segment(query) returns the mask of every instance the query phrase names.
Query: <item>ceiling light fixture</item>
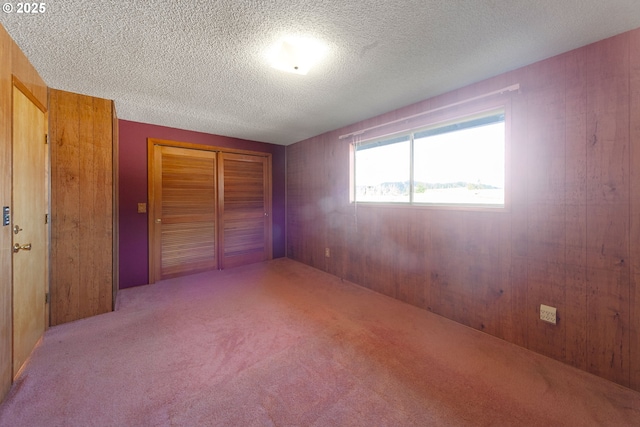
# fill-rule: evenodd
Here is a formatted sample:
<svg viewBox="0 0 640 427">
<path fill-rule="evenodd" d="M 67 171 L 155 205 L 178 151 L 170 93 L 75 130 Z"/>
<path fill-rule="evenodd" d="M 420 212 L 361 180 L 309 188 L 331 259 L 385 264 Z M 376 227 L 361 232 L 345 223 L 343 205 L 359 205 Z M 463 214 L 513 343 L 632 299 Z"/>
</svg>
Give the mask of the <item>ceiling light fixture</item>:
<svg viewBox="0 0 640 427">
<path fill-rule="evenodd" d="M 269 60 L 272 67 L 284 71 L 302 75 L 306 75 L 312 66 L 318 62 L 325 54 L 327 49 L 324 44 L 316 40 L 308 38 L 299 38 L 289 37 L 276 44 L 268 53 Z"/>
</svg>

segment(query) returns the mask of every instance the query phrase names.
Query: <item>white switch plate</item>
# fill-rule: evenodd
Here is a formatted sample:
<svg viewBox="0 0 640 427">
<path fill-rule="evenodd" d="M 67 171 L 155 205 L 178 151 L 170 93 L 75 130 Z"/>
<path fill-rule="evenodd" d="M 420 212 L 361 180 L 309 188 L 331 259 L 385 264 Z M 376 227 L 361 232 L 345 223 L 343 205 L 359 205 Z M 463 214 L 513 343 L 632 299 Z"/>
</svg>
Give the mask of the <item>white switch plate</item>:
<svg viewBox="0 0 640 427">
<path fill-rule="evenodd" d="M 556 324 L 557 315 L 556 308 L 542 304 L 540 306 L 540 319 L 544 321 L 552 324 Z"/>
</svg>

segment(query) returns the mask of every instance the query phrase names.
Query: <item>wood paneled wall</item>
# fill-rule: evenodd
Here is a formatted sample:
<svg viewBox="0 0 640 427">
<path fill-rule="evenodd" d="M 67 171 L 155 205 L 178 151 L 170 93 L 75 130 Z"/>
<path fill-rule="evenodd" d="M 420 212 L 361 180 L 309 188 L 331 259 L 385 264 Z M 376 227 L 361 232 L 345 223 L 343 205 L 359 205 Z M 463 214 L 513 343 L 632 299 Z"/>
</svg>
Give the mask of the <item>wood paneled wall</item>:
<svg viewBox="0 0 640 427">
<path fill-rule="evenodd" d="M 640 162 L 640 30 L 635 30 L 428 100 L 287 147 L 288 217 L 287 256 L 354 282 L 640 391 Z M 510 209 L 502 212 L 470 211 L 422 208 L 357 206 L 349 204 L 349 142 L 337 139 L 340 135 L 516 84 L 521 86 L 520 93 L 511 95 L 510 132 Z M 540 303 L 558 308 L 557 326 L 539 321 Z M 324 257 L 325 246 L 331 249 L 331 257 Z"/>
<path fill-rule="evenodd" d="M 0 24 L 0 209 L 4 206 L 11 206 L 12 114 L 12 75 L 21 81 L 27 88 L 43 105 L 47 105 L 47 89 L 45 84 L 31 64 L 8 34 Z M 12 268 L 12 255 L 11 250 L 12 236 L 9 226 L 4 226 L 0 225 L 0 402 L 5 395 L 11 385 L 12 377 L 12 290 L 11 286 Z"/>
<path fill-rule="evenodd" d="M 51 326 L 111 311 L 113 307 L 114 283 L 117 276 L 114 272 L 114 224 L 114 152 L 114 119 L 113 101 L 51 89 L 50 94 L 51 194 L 52 201 L 51 214 Z"/>
</svg>

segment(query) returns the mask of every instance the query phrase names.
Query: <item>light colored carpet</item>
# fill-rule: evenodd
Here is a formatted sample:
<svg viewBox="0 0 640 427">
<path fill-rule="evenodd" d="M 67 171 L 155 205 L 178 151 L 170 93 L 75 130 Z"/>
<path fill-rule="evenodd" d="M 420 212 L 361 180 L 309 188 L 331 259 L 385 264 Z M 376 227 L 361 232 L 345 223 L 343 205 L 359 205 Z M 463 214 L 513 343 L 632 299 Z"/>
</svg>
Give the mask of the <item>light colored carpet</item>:
<svg viewBox="0 0 640 427">
<path fill-rule="evenodd" d="M 120 291 L 116 312 L 50 328 L 0 408 L 0 426 L 440 426 L 537 426 L 640 425 L 640 394 L 427 312 L 357 286 L 286 258 L 234 269 L 200 274 Z"/>
</svg>

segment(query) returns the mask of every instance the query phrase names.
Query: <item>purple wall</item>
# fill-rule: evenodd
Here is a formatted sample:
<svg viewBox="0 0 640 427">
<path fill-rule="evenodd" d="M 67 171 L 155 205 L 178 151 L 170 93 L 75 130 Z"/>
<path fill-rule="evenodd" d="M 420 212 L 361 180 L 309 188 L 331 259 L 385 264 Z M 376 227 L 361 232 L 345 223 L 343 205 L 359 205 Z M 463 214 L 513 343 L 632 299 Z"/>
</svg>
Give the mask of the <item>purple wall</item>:
<svg viewBox="0 0 640 427">
<path fill-rule="evenodd" d="M 119 120 L 119 270 L 120 289 L 148 284 L 148 237 L 147 214 L 137 214 L 137 203 L 147 203 L 147 138 L 154 138 L 229 148 L 272 153 L 273 223 L 273 257 L 277 258 L 285 256 L 285 146 L 276 145 L 239 139 L 172 128 L 123 120 Z"/>
</svg>

